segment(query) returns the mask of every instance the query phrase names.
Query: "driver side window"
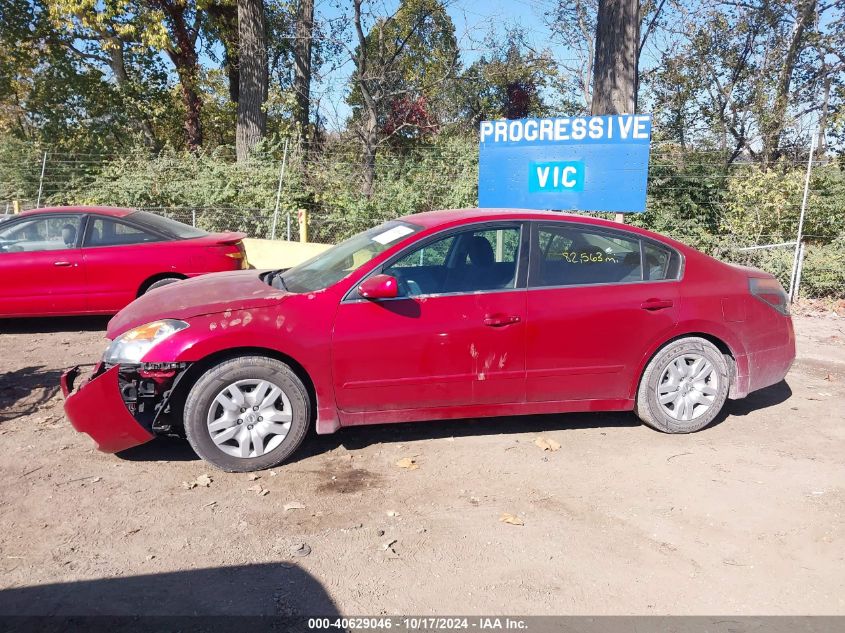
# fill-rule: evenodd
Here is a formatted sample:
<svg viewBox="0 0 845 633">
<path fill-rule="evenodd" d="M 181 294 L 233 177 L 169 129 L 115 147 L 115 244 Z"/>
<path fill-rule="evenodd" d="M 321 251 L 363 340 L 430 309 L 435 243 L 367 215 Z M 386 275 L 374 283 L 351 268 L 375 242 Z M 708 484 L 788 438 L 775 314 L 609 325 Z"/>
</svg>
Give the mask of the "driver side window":
<svg viewBox="0 0 845 633">
<path fill-rule="evenodd" d="M 521 231 L 519 227 L 507 226 L 465 231 L 436 240 L 414 250 L 392 263 L 383 272 L 396 278 L 398 283 L 399 296 L 410 297 L 424 295 L 486 291 L 513 288 L 516 282 L 516 273 Z"/>
<path fill-rule="evenodd" d="M 81 217 L 77 215 L 73 216 L 51 216 L 34 217 L 17 223 L 0 230 L 0 253 L 48 251 L 75 248 L 78 242 L 81 223 Z"/>
</svg>

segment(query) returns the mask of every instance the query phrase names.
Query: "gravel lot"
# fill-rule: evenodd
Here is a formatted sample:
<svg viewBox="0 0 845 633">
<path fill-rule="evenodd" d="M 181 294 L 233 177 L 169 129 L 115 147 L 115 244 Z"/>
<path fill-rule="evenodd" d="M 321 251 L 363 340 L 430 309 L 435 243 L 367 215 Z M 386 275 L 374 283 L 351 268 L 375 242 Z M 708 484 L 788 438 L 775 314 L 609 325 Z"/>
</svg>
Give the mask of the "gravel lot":
<svg viewBox="0 0 845 633">
<path fill-rule="evenodd" d="M 845 614 L 845 318 L 828 315 L 795 317 L 800 356 L 786 382 L 731 404 L 716 425 L 691 436 L 662 435 L 638 424 L 632 414 L 578 414 L 359 428 L 308 440 L 293 462 L 259 477 L 217 472 L 198 460 L 185 442 L 161 439 L 118 456 L 100 454 L 64 420 L 57 380 L 65 367 L 96 361 L 104 347 L 105 319 L 0 322 L 0 614 L 195 614 L 491 614 Z M 560 443 L 559 451 L 543 450 L 534 443 L 539 436 Z M 402 469 L 395 462 L 407 457 L 416 460 L 417 469 Z M 503 512 L 517 516 L 525 525 L 502 523 Z"/>
</svg>

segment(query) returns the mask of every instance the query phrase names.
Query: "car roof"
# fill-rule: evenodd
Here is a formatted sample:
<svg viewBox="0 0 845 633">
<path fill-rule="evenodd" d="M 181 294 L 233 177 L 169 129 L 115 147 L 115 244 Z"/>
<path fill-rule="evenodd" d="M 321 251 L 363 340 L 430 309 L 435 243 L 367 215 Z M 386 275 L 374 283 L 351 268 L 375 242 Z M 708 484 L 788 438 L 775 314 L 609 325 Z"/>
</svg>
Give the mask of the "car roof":
<svg viewBox="0 0 845 633">
<path fill-rule="evenodd" d="M 71 212 L 78 213 L 86 213 L 103 215 L 115 217 L 124 217 L 136 211 L 136 209 L 129 208 L 98 206 L 59 206 L 55 207 L 47 207 L 22 211 L 18 216 L 25 216 L 38 214 L 61 213 L 67 213 Z"/>
<path fill-rule="evenodd" d="M 600 218 L 557 211 L 545 211 L 525 209 L 485 208 L 462 208 L 456 209 L 439 210 L 404 216 L 402 220 L 429 228 L 462 224 L 476 221 L 493 220 L 544 220 L 573 222 L 619 230 L 628 231 L 674 244 L 683 245 L 666 236 L 634 226 Z"/>
</svg>

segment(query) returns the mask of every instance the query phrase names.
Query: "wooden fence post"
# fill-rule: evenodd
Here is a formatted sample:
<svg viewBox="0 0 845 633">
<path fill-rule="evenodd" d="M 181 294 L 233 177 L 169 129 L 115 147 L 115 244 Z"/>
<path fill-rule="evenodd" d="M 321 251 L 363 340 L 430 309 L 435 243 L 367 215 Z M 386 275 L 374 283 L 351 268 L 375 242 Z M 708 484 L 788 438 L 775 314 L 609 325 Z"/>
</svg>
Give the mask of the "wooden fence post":
<svg viewBox="0 0 845 633">
<path fill-rule="evenodd" d="M 304 243 L 308 241 L 308 213 L 306 209 L 299 209 L 297 213 L 299 226 L 299 241 Z"/>
</svg>

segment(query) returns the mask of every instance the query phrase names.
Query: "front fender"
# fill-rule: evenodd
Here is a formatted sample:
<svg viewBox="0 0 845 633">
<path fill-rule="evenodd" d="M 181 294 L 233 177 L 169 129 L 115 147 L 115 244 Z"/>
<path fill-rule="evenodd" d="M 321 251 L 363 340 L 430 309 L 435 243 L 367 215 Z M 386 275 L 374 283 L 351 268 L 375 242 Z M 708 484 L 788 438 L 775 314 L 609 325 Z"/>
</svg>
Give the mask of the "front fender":
<svg viewBox="0 0 845 633">
<path fill-rule="evenodd" d="M 189 327 L 164 340 L 148 352 L 141 361 L 148 363 L 197 362 L 214 355 L 231 350 L 249 348 L 270 350 L 291 359 L 305 371 L 313 384 L 317 401 L 317 428 L 320 433 L 332 432 L 338 426 L 331 372 L 331 329 L 336 307 L 330 304 L 323 309 L 307 297 L 308 304 L 298 306 L 296 301 L 285 301 L 284 308 L 277 306 L 234 310 L 188 318 Z"/>
</svg>

